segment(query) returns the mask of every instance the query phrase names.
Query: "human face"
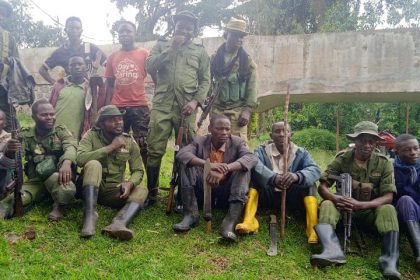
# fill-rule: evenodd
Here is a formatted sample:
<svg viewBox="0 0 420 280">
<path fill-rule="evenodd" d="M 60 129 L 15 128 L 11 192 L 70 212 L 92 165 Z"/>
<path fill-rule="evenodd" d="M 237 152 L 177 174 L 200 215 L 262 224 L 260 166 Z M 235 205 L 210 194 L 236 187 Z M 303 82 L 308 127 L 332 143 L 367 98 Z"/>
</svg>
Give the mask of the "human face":
<svg viewBox="0 0 420 280">
<path fill-rule="evenodd" d="M 271 131 L 270 136 L 279 152 L 283 152 L 284 146 L 284 139 L 285 135 L 284 130 L 284 122 L 279 122 L 272 125 L 272 133 Z M 292 133 L 289 125 L 288 127 L 287 133 L 288 141 L 289 143 L 290 141 L 290 137 L 291 139 Z"/>
<path fill-rule="evenodd" d="M 113 116 L 111 117 L 107 117 L 103 122 L 103 126 L 104 132 L 114 137 L 121 135 L 123 131 L 123 116 Z"/>
<path fill-rule="evenodd" d="M 227 119 L 217 119 L 214 123 L 209 126 L 209 130 L 212 136 L 212 141 L 213 145 L 219 147 L 226 143 L 229 138 L 231 135 L 231 124 L 229 120 Z"/>
<path fill-rule="evenodd" d="M 242 47 L 243 42 L 244 34 L 238 32 L 234 32 L 228 31 L 226 37 L 226 47 L 227 51 L 232 52 L 236 51 L 241 47 Z"/>
<path fill-rule="evenodd" d="M 183 36 L 185 36 L 187 39 L 188 40 L 194 37 L 195 29 L 195 24 L 191 21 L 182 19 L 178 19 L 180 20 L 177 20 L 175 26 L 174 35 Z"/>
<path fill-rule="evenodd" d="M 82 30 L 82 25 L 79 21 L 73 20 L 69 22 L 68 21 L 67 27 L 66 25 L 65 31 L 70 41 L 76 41 L 80 39 L 83 29 Z"/>
<path fill-rule="evenodd" d="M 37 129 L 42 130 L 50 130 L 54 127 L 55 121 L 55 111 L 52 105 L 50 104 L 42 104 L 38 106 L 37 111 L 33 118 L 36 124 Z"/>
<path fill-rule="evenodd" d="M 403 162 L 405 162 L 409 164 L 415 164 L 419 158 L 420 154 L 419 151 L 419 144 L 417 140 L 415 139 L 408 139 L 410 140 L 403 141 L 397 148 L 396 152 L 397 154 Z"/>
<path fill-rule="evenodd" d="M 362 134 L 355 138 L 355 155 L 356 159 L 360 160 L 365 161 L 370 158 L 371 155 L 376 147 L 378 139 L 374 136 L 369 134 Z"/>
<path fill-rule="evenodd" d="M 69 59 L 69 71 L 71 76 L 76 79 L 84 77 L 84 76 L 86 73 L 86 65 L 84 59 L 81 57 L 74 57 Z"/>
<path fill-rule="evenodd" d="M 124 24 L 121 24 L 118 30 L 119 42 L 121 43 L 123 48 L 131 48 L 134 46 L 135 32 L 134 27 L 127 23 L 122 23 Z"/>
</svg>

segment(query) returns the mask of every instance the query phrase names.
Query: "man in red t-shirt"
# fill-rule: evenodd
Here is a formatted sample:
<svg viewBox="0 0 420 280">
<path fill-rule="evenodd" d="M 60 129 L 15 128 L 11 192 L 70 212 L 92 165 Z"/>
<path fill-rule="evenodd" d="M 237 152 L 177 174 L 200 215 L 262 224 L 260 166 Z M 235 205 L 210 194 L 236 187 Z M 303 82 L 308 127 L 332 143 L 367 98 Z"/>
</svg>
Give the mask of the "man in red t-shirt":
<svg viewBox="0 0 420 280">
<path fill-rule="evenodd" d="M 121 49 L 111 54 L 107 61 L 105 76 L 107 81 L 106 100 L 106 104 L 111 104 L 116 106 L 121 110 L 125 110 L 124 120 L 124 131 L 128 133 L 131 127 L 134 137 L 140 148 L 143 161 L 146 165 L 147 153 L 146 137 L 148 130 L 149 118 L 150 112 L 148 106 L 148 101 L 145 92 L 145 85 L 144 81 L 147 75 L 144 64 L 148 54 L 147 49 L 135 47 L 134 40 L 136 29 L 135 25 L 131 22 L 127 21 L 121 21 L 118 28 L 119 42 L 123 45 Z"/>
</svg>

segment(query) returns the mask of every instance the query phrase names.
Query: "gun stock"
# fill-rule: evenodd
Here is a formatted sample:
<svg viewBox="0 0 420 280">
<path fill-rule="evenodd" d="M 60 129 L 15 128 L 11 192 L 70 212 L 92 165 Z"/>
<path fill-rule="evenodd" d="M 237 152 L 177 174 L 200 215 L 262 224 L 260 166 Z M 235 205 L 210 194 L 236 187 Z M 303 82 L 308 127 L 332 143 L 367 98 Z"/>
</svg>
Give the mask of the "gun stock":
<svg viewBox="0 0 420 280">
<path fill-rule="evenodd" d="M 23 183 L 23 178 L 22 157 L 22 153 L 20 148 L 19 151 L 15 153 L 16 167 L 13 174 L 14 180 L 14 217 L 21 217 L 24 215 L 23 200 L 22 202 L 21 190 Z M 13 107 L 12 122 L 12 138 L 18 140 L 19 138 L 18 126 L 14 108 Z"/>
<path fill-rule="evenodd" d="M 208 116 L 213 105 L 219 94 L 220 90 L 222 87 L 225 81 L 225 79 L 221 79 L 221 80 L 214 84 L 216 85 L 213 89 L 210 95 L 209 97 L 208 95 L 207 101 L 203 109 L 203 111 L 197 123 L 197 127 L 200 128 L 203 122 L 207 117 Z"/>
</svg>

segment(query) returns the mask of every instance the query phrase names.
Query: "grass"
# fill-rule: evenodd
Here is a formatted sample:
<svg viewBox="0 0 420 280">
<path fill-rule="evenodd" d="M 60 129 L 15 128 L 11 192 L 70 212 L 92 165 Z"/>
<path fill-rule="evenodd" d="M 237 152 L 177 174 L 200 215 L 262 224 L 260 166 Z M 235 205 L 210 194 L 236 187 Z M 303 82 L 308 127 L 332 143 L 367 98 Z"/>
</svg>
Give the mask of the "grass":
<svg viewBox="0 0 420 280">
<path fill-rule="evenodd" d="M 134 239 L 128 242 L 120 242 L 101 235 L 100 230 L 112 220 L 117 210 L 99 206 L 98 211 L 100 216 L 97 227 L 97 234 L 88 240 L 80 239 L 79 232 L 82 221 L 82 202 L 77 202 L 64 219 L 58 223 L 49 222 L 46 218 L 52 206 L 46 202 L 36 206 L 22 218 L 0 221 L 0 279 L 189 279 L 357 279 L 382 279 L 377 267 L 377 261 L 380 251 L 380 239 L 371 235 L 367 235 L 368 252 L 366 257 L 349 255 L 345 266 L 323 269 L 312 269 L 309 263 L 309 257 L 314 252 L 319 252 L 320 246 L 309 246 L 306 242 L 303 222 L 287 216 L 286 239 L 279 243 L 279 256 L 269 258 L 265 253 L 269 243 L 267 224 L 267 213 L 259 214 L 260 226 L 259 234 L 242 237 L 236 244 L 228 244 L 221 242 L 217 231 L 224 214 L 216 210 L 211 234 L 204 233 L 204 222 L 185 235 L 174 234 L 170 227 L 181 219 L 176 213 L 166 217 L 164 210 L 166 199 L 166 192 L 161 192 L 158 206 L 141 212 L 131 226 L 135 233 Z M 400 271 L 406 279 L 418 279 L 419 275 L 414 269 L 412 254 L 405 237 L 402 237 L 401 248 Z M 161 185 L 165 186 L 169 183 L 172 165 L 173 151 L 169 146 L 162 166 Z M 7 241 L 6 236 L 11 233 L 22 234 L 29 227 L 34 227 L 37 237 L 33 240 L 21 239 L 13 244 Z M 334 154 L 321 151 L 311 151 L 314 158 L 323 169 Z"/>
</svg>

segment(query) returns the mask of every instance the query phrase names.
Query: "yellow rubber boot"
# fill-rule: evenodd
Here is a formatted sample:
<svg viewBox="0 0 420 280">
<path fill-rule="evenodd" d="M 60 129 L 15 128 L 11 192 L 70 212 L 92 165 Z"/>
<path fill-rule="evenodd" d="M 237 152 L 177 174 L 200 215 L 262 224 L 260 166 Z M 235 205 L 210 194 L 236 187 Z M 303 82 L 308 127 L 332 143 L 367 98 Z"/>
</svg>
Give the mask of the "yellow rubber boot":
<svg viewBox="0 0 420 280">
<path fill-rule="evenodd" d="M 258 232 L 259 227 L 259 223 L 257 219 L 255 217 L 257 211 L 258 205 L 258 199 L 259 195 L 257 190 L 253 188 L 249 188 L 249 197 L 247 202 L 245 206 L 244 216 L 244 220 L 243 223 L 237 224 L 235 228 L 236 231 L 240 234 L 250 234 Z"/>
<path fill-rule="evenodd" d="M 314 226 L 318 224 L 318 205 L 316 197 L 312 196 L 307 196 L 305 197 L 304 198 L 304 202 L 306 210 L 306 234 L 308 238 L 308 243 L 313 244 L 319 243 L 318 242 L 318 237 L 314 229 Z"/>
</svg>

